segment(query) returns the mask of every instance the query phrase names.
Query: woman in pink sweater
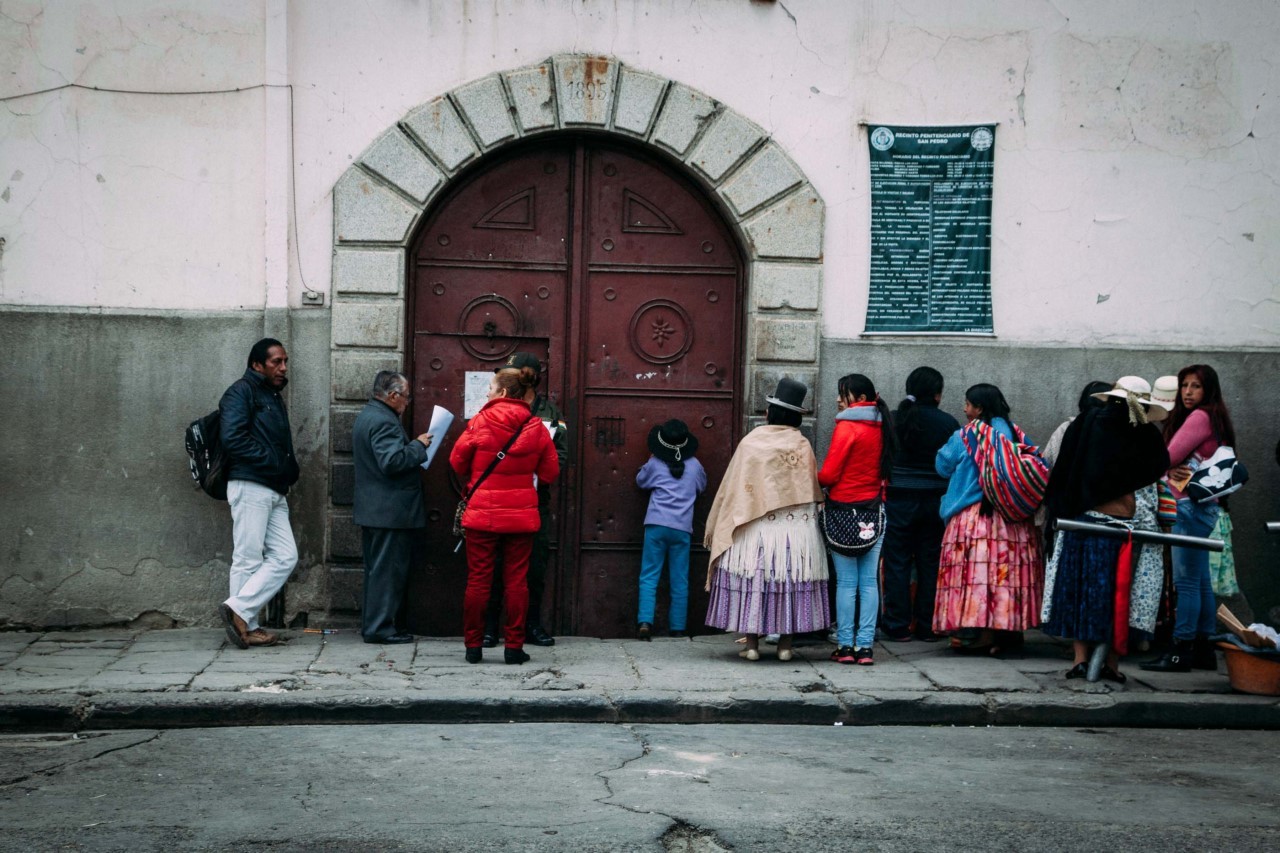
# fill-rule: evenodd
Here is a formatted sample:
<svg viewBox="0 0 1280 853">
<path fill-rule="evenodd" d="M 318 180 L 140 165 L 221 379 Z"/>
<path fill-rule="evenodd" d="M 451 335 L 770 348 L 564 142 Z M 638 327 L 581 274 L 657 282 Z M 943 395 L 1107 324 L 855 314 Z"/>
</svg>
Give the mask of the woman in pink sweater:
<svg viewBox="0 0 1280 853">
<path fill-rule="evenodd" d="M 1208 365 L 1191 365 L 1178 372 L 1178 394 L 1174 408 L 1164 427 L 1164 435 L 1172 467 L 1167 478 L 1177 502 L 1177 521 L 1172 532 L 1207 538 L 1215 526 L 1220 510 L 1217 500 L 1197 503 L 1185 496 L 1174 484 L 1185 480 L 1189 476 L 1192 463 L 1199 463 L 1211 456 L 1220 445 L 1235 446 L 1235 434 L 1216 371 Z M 1216 628 L 1216 604 L 1212 588 L 1207 551 L 1173 547 L 1173 580 L 1177 595 L 1173 647 L 1158 659 L 1141 665 L 1145 671 L 1187 672 L 1193 669 L 1217 670 L 1216 654 L 1207 638 Z"/>
</svg>

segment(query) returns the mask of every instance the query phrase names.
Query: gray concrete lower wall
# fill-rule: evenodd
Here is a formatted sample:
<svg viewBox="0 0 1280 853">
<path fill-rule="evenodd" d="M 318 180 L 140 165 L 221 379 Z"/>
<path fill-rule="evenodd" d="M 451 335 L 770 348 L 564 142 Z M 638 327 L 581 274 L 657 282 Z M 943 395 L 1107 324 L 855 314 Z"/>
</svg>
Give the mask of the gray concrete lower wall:
<svg viewBox="0 0 1280 853">
<path fill-rule="evenodd" d="M 1237 433 L 1237 452 L 1250 471 L 1250 483 L 1231 499 L 1236 565 L 1241 588 L 1259 618 L 1280 602 L 1280 536 L 1266 534 L 1263 522 L 1280 519 L 1280 467 L 1276 466 L 1275 450 L 1280 431 L 1280 352 L 1199 351 L 1045 347 L 1003 344 L 988 340 L 970 342 L 884 339 L 848 340 L 828 339 L 823 342 L 820 381 L 815 397 L 820 459 L 829 444 L 835 412 L 836 387 L 840 376 L 856 372 L 869 376 L 892 409 L 903 398 L 906 376 L 919 365 L 935 366 L 944 376 L 946 385 L 941 407 L 964 422 L 961 410 L 965 389 L 982 381 L 999 386 L 1010 404 L 1015 421 L 1037 442 L 1044 442 L 1062 421 L 1076 413 L 1080 391 L 1089 380 L 1113 381 L 1122 375 L 1140 375 L 1150 381 L 1194 363 L 1210 364 L 1218 372 Z"/>
<path fill-rule="evenodd" d="M 213 409 L 226 386 L 241 374 L 249 346 L 265 332 L 286 341 L 291 357 L 290 410 L 303 477 L 290 495 L 291 516 L 302 559 L 286 594 L 287 613 L 350 617 L 358 607 L 359 567 L 326 565 L 324 554 L 329 488 L 330 317 L 326 310 L 305 309 L 275 316 L 259 311 L 217 313 L 111 313 L 65 310 L 0 310 L 0 627 L 107 625 L 142 619 L 155 624 L 213 625 L 215 603 L 224 597 L 231 544 L 228 508 L 192 488 L 181 440 L 189 421 Z M 1254 479 L 1232 502 L 1238 573 L 1251 605 L 1260 616 L 1280 602 L 1280 538 L 1263 533 L 1263 521 L 1280 518 L 1280 471 L 1273 462 L 1280 408 L 1280 353 L 1202 352 L 1051 348 L 975 342 L 826 340 L 819 383 L 813 394 L 820 453 L 829 441 L 837 377 L 848 372 L 865 372 L 895 406 L 908 373 L 921 363 L 936 366 L 948 379 L 942 407 L 959 416 L 964 389 L 977 381 L 992 381 L 1005 391 L 1017 421 L 1040 441 L 1071 413 L 1084 382 L 1132 373 L 1151 378 L 1201 360 L 1219 369 L 1240 437 L 1238 448 Z"/>
<path fill-rule="evenodd" d="M 0 310 L 0 627 L 104 625 L 141 619 L 156 624 L 213 624 L 215 603 L 225 597 L 231 546 L 228 506 L 193 489 L 183 447 L 183 432 L 190 421 L 214 409 L 224 389 L 242 373 L 249 347 L 265 333 L 285 341 L 291 356 L 290 410 L 303 477 L 289 499 L 300 555 L 296 600 L 323 593 L 324 506 L 326 502 L 330 325 L 327 311 L 193 313 L 103 313 L 80 310 Z"/>
</svg>

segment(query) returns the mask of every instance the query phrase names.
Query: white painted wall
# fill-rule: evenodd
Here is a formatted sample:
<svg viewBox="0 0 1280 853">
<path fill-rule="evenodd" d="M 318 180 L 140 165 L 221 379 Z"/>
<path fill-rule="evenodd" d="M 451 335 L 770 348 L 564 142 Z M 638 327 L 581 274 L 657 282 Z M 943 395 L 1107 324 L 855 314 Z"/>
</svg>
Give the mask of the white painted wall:
<svg viewBox="0 0 1280 853">
<path fill-rule="evenodd" d="M 566 52 L 601 52 L 699 88 L 764 126 L 790 153 L 827 202 L 824 332 L 852 338 L 862 330 L 866 299 L 869 201 L 864 123 L 939 124 L 998 121 L 993 261 L 996 332 L 1002 340 L 1031 343 L 1275 347 L 1279 341 L 1280 114 L 1272 53 L 1280 38 L 1280 7 L 1268 0 L 1115 2 L 847 0 L 426 0 L 203 2 L 0 0 L 0 97 L 72 81 L 119 88 L 209 91 L 287 79 L 294 87 L 293 183 L 298 246 L 292 243 L 291 181 L 279 175 L 288 118 L 279 98 L 263 92 L 166 98 L 70 91 L 6 101 L 0 113 L 0 229 L 0 303 L 228 309 L 278 303 L 284 293 L 297 306 L 304 286 L 327 293 L 332 241 L 331 187 L 358 153 L 411 108 L 469 80 Z"/>
</svg>

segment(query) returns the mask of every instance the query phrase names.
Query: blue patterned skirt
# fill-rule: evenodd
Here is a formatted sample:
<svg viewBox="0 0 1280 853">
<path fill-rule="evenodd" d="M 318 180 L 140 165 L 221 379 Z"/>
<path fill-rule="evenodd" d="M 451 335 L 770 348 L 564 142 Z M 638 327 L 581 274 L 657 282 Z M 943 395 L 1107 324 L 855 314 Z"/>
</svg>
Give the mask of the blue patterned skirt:
<svg viewBox="0 0 1280 853">
<path fill-rule="evenodd" d="M 1050 617 L 1041 627 L 1044 632 L 1057 637 L 1093 643 L 1113 643 L 1116 570 L 1118 556 L 1125 543 L 1122 539 L 1105 538 L 1074 531 L 1064 531 L 1059 544 L 1061 551 L 1053 587 Z M 1080 520 L 1093 521 L 1097 519 L 1086 517 Z"/>
</svg>

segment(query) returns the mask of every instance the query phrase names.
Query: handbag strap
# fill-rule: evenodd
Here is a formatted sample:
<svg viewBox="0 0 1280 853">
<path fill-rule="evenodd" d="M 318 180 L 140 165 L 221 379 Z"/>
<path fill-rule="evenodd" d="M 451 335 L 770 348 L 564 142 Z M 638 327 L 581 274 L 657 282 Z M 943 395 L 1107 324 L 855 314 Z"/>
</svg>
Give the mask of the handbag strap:
<svg viewBox="0 0 1280 853">
<path fill-rule="evenodd" d="M 530 417 L 521 423 L 515 430 L 512 435 L 468 491 L 462 500 L 467 501 L 476 492 L 481 484 L 496 467 L 499 462 L 506 457 L 507 453 L 511 448 L 528 423 L 536 419 L 532 412 Z"/>
</svg>

